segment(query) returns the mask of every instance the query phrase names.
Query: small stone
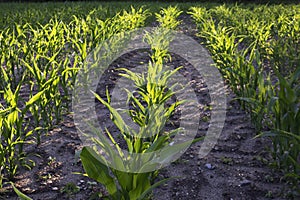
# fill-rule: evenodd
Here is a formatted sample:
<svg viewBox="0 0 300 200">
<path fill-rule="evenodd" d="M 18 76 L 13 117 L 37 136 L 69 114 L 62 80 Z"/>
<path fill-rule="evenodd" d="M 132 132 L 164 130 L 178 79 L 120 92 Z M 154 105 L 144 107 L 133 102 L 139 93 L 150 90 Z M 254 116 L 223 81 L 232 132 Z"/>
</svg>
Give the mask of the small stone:
<svg viewBox="0 0 300 200">
<path fill-rule="evenodd" d="M 251 184 L 251 181 L 246 179 L 240 182 L 240 186 L 245 186 Z"/>
<path fill-rule="evenodd" d="M 52 190 L 54 191 L 58 191 L 58 187 L 53 187 Z"/>
<path fill-rule="evenodd" d="M 209 163 L 205 164 L 205 166 L 206 168 L 211 170 L 215 168 L 214 166 L 213 166 Z"/>
</svg>

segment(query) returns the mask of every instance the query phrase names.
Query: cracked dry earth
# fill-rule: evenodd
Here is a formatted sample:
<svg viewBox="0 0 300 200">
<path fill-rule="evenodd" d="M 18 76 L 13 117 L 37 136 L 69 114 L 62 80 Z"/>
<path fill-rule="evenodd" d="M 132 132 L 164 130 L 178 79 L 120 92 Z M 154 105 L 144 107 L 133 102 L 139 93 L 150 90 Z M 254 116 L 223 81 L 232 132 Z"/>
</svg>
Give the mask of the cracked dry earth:
<svg viewBox="0 0 300 200">
<path fill-rule="evenodd" d="M 168 199 L 231 200 L 283 199 L 281 196 L 284 191 L 284 187 L 280 180 L 280 174 L 267 166 L 271 158 L 266 149 L 272 144 L 267 138 L 260 138 L 252 139 L 255 135 L 255 129 L 251 124 L 249 116 L 242 110 L 237 102 L 233 100 L 234 96 L 231 91 L 227 88 L 227 111 L 225 125 L 216 145 L 206 157 L 201 159 L 198 156 L 201 141 L 190 146 L 188 150 L 176 161 L 161 170 L 157 178 L 158 180 L 170 177 L 176 177 L 165 184 L 155 189 L 153 193 L 153 199 L 157 200 Z M 84 173 L 78 157 L 78 151 L 83 147 L 73 121 L 72 114 L 65 115 L 64 120 L 46 135 L 42 136 L 42 142 L 40 146 L 32 145 L 28 146 L 29 157 L 37 164 L 30 171 L 22 169 L 14 181 L 19 189 L 35 200 L 41 199 L 45 200 L 60 199 L 98 199 L 92 196 L 97 192 L 107 194 L 102 186 L 82 175 L 74 174 L 76 172 Z M 175 67 L 184 66 L 179 72 L 189 79 L 190 84 L 198 98 L 198 103 L 202 106 L 199 110 L 201 118 L 198 130 L 197 137 L 204 136 L 209 126 L 210 114 L 210 98 L 206 85 L 190 64 L 174 55 L 172 61 L 168 64 Z M 107 85 L 112 89 L 119 77 L 113 69 L 119 67 L 134 67 L 149 59 L 147 51 L 136 51 L 124 55 L 112 63 L 106 74 L 99 83 Z M 193 36 L 195 29 L 188 16 L 181 16 L 182 24 L 179 30 L 199 40 Z M 79 191 L 69 194 L 64 190 L 66 185 L 78 186 Z M 98 111 L 99 120 L 107 118 L 107 110 L 99 106 Z M 1 193 L 3 199 L 18 199 L 13 192 Z M 107 125 L 114 129 L 107 119 Z M 7 183 L 3 189 L 10 189 Z M 104 90 L 99 89 L 100 95 Z M 173 122 L 179 119 L 174 117 Z"/>
</svg>

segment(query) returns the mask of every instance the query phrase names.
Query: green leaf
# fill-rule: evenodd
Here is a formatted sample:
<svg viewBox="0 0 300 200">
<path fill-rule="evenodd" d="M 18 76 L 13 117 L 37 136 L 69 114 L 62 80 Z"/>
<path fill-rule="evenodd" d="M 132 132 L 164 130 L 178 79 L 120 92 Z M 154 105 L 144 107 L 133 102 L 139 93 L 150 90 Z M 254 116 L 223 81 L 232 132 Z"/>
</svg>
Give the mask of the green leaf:
<svg viewBox="0 0 300 200">
<path fill-rule="evenodd" d="M 123 195 L 124 195 L 128 196 L 128 192 L 132 190 L 133 184 L 133 178 L 134 174 L 132 173 L 125 172 L 117 170 L 113 170 L 113 172 L 117 179 L 123 191 Z"/>
<path fill-rule="evenodd" d="M 300 141 L 300 136 L 296 134 L 282 130 L 275 129 L 275 130 L 268 131 L 264 132 L 261 134 L 259 135 L 262 136 L 266 136 L 273 137 L 280 136 L 288 138 L 290 138 L 298 140 L 299 143 Z"/>
<path fill-rule="evenodd" d="M 30 106 L 38 100 L 39 100 L 41 96 L 44 92 L 44 91 L 45 90 L 41 91 L 36 94 L 27 102 L 26 103 L 26 107 L 29 107 Z"/>
<path fill-rule="evenodd" d="M 27 196 L 17 189 L 12 182 L 9 183 L 12 185 L 13 189 L 18 196 L 21 200 L 33 200 L 33 199 Z"/>
<path fill-rule="evenodd" d="M 130 132 L 135 132 L 129 128 L 124 121 L 121 116 L 117 111 L 117 110 L 110 106 L 110 104 L 105 101 L 97 94 L 93 92 L 92 92 L 99 101 L 108 108 L 113 117 L 113 119 L 112 119 L 115 124 L 121 132 L 123 134 L 130 136 Z"/>
<path fill-rule="evenodd" d="M 168 136 L 167 135 L 163 135 L 159 137 L 158 138 L 145 152 L 146 153 L 152 152 L 158 150 L 163 147 L 165 143 L 168 138 Z"/>
<path fill-rule="evenodd" d="M 150 181 L 150 173 L 138 173 L 133 176 L 133 187 L 131 191 L 129 193 L 130 199 L 136 199 L 140 197 L 143 193 L 143 192 L 148 190 L 151 186 Z"/>
<path fill-rule="evenodd" d="M 107 166 L 105 165 L 100 161 L 98 156 L 94 150 L 88 147 L 84 147 L 81 152 L 80 157 L 84 168 L 89 177 L 106 186 L 108 192 L 112 195 L 116 195 L 117 191 L 117 187 L 115 182 L 113 178 L 109 175 L 109 170 Z"/>
<path fill-rule="evenodd" d="M 148 189 L 142 193 L 140 197 L 137 198 L 137 200 L 143 200 L 146 196 L 147 195 L 154 189 L 159 186 L 172 179 L 179 178 L 177 177 L 169 177 L 171 178 L 164 179 L 158 182 L 157 182 L 154 184 Z"/>
</svg>

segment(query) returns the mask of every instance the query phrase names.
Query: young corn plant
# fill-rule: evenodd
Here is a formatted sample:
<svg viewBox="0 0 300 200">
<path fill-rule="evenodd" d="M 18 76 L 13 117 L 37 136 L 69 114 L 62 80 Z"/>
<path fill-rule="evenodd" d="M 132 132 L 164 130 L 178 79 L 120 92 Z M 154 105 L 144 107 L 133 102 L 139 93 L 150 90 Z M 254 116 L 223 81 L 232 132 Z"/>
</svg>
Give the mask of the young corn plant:
<svg viewBox="0 0 300 200">
<path fill-rule="evenodd" d="M 5 105 L 0 104 L 0 135 L 1 143 L 0 148 L 1 152 L 0 158 L 1 168 L 0 185 L 2 188 L 2 182 L 5 174 L 5 179 L 12 179 L 16 175 L 18 167 L 22 165 L 30 168 L 30 166 L 26 164 L 26 155 L 23 148 L 23 144 L 28 143 L 28 140 L 35 131 L 39 129 L 39 126 L 32 129 L 29 128 L 29 122 L 25 120 L 26 115 L 31 106 L 37 102 L 41 95 L 41 92 L 35 95 L 25 103 L 25 108 L 20 109 L 18 104 L 19 100 L 19 93 L 25 77 L 24 75 L 14 92 L 11 87 L 11 83 L 8 82 L 9 77 L 7 75 L 4 69 L 2 67 L 2 75 L 6 84 L 3 90 L 1 95 L 5 101 Z"/>
<path fill-rule="evenodd" d="M 292 181 L 295 188 L 299 192 L 299 187 L 300 159 L 300 139 L 299 135 L 300 131 L 300 127 L 299 123 L 300 117 L 300 86 L 299 82 L 300 78 L 300 67 L 294 73 L 289 80 L 286 80 L 277 70 L 276 74 L 279 79 L 278 87 L 276 87 L 276 94 L 270 100 L 268 106 L 268 111 L 273 120 L 272 128 L 270 131 L 264 132 L 260 135 L 266 136 L 270 136 L 273 140 L 273 156 L 275 160 L 275 165 L 284 170 L 286 178 Z"/>
<path fill-rule="evenodd" d="M 45 68 L 44 70 L 39 67 L 39 61 L 41 58 L 38 54 L 33 61 L 32 67 L 28 62 L 23 61 L 24 65 L 28 70 L 27 73 L 33 77 L 33 81 L 30 82 L 31 84 L 30 98 L 33 98 L 36 94 L 40 94 L 40 98 L 38 100 L 38 104 L 37 104 L 29 110 L 34 118 L 35 126 L 39 127 L 40 126 L 44 127 L 45 130 L 53 126 L 53 113 L 52 108 L 56 106 L 51 105 L 51 101 L 54 100 L 55 95 L 59 95 L 59 93 L 56 86 L 57 86 L 59 78 L 57 75 L 59 68 L 56 68 L 52 70 Z M 41 131 L 37 135 L 37 143 L 40 144 Z M 58 118 L 61 116 L 57 116 Z"/>
<path fill-rule="evenodd" d="M 155 13 L 156 18 L 157 22 L 159 22 L 161 28 L 169 29 L 172 30 L 176 29 L 176 27 L 182 22 L 176 19 L 180 16 L 180 14 L 183 12 L 179 10 L 178 7 L 169 6 L 169 7 L 161 9 L 160 13 Z"/>
<path fill-rule="evenodd" d="M 196 23 L 197 28 L 200 33 L 203 29 L 206 30 L 206 24 L 210 21 L 212 21 L 211 15 L 206 8 L 200 7 L 191 7 L 187 13 L 187 14 L 191 15 L 191 16 Z"/>
<path fill-rule="evenodd" d="M 144 154 L 153 152 L 169 145 L 171 137 L 182 131 L 178 128 L 170 131 L 165 130 L 164 127 L 177 107 L 184 102 L 177 102 L 165 107 L 165 103 L 174 95 L 173 88 L 168 88 L 168 84 L 169 80 L 179 69 L 172 70 L 164 68 L 163 64 L 170 56 L 167 49 L 170 41 L 161 39 L 167 38 L 168 31 L 157 31 L 154 33 L 148 33 L 144 39 L 150 44 L 152 51 L 151 59 L 145 72 L 139 73 L 123 68 L 118 70 L 124 71 L 120 75 L 133 82 L 137 91 L 138 97 L 130 91 L 127 91 L 128 97 L 128 102 L 132 107 L 126 112 L 134 123 L 140 127 L 137 132 L 125 122 L 119 112 L 111 105 L 109 93 L 107 89 L 107 101 L 94 92 L 94 94 L 101 104 L 105 105 L 110 112 L 111 119 L 118 129 L 126 143 L 129 155 L 125 155 L 121 150 L 120 146 L 115 140 L 112 134 L 106 128 L 104 134 L 99 130 L 94 130 L 97 134 L 99 138 L 93 138 L 94 142 L 103 148 L 106 156 L 111 157 L 116 165 L 122 166 L 127 170 L 121 171 L 105 165 L 106 159 L 103 154 L 99 154 L 93 149 L 88 147 L 84 147 L 80 155 L 83 166 L 88 176 L 105 185 L 111 199 L 122 199 L 127 200 L 148 199 L 150 193 L 154 188 L 168 180 L 166 179 L 153 184 L 152 183 L 157 171 L 143 172 L 143 166 L 141 166 L 140 173 L 136 172 L 130 172 L 130 168 L 142 161 L 138 159 L 129 162 L 131 153 L 138 154 Z M 173 20 L 179 15 L 175 8 L 165 9 L 163 13 Z M 117 155 L 113 156 L 112 150 L 105 148 L 110 145 L 105 135 L 107 135 L 117 151 Z M 153 157 L 149 157 L 147 162 L 154 162 L 152 166 L 157 166 L 160 164 L 152 161 Z M 169 152 L 165 158 L 167 160 L 171 158 L 174 152 Z M 168 27 L 175 28 L 173 25 L 166 24 L 161 27 Z M 174 145 L 174 150 L 180 146 Z M 162 18 L 159 14 L 159 19 L 163 22 Z"/>
<path fill-rule="evenodd" d="M 290 10 L 283 6 L 257 6 L 254 10 L 236 8 L 230 8 L 223 6 L 208 10 L 196 7 L 192 8 L 190 13 L 196 22 L 199 29 L 199 35 L 206 40 L 206 44 L 211 53 L 217 65 L 237 95 L 244 109 L 250 112 L 252 120 L 255 124 L 258 132 L 263 131 L 257 136 L 267 136 L 271 137 L 273 144 L 272 152 L 274 159 L 274 164 L 284 171 L 286 177 L 290 178 L 292 187 L 297 190 L 299 195 L 299 164 L 300 160 L 299 143 L 299 109 L 300 105 L 299 100 L 299 69 L 298 65 L 299 61 L 299 13 L 296 8 Z M 238 12 L 237 17 L 233 18 L 233 12 Z M 226 16 L 231 16 L 229 20 Z"/>
<path fill-rule="evenodd" d="M 146 11 L 142 9 L 135 9 L 132 7 L 130 12 L 123 11 L 123 14 L 118 14 L 114 17 L 103 22 L 97 17 L 94 21 L 93 14 L 97 11 L 92 11 L 86 15 L 83 11 L 78 12 L 74 9 L 74 21 L 68 19 L 68 22 L 61 21 L 57 12 L 45 19 L 42 12 L 31 10 L 22 14 L 17 12 L 14 16 L 16 20 L 6 26 L 1 25 L 0 36 L 0 47 L 1 51 L 0 56 L 1 69 L 0 74 L 0 97 L 1 102 L 0 107 L 0 137 L 1 141 L 0 152 L 0 187 L 1 189 L 3 179 L 11 179 L 17 172 L 19 165 L 26 165 L 25 158 L 26 153 L 23 150 L 23 145 L 28 143 L 28 139 L 32 137 L 33 133 L 37 133 L 36 138 L 37 144 L 41 143 L 41 130 L 47 130 L 60 121 L 62 116 L 65 111 L 70 92 L 75 81 L 77 73 L 85 56 L 95 45 L 111 36 L 115 33 L 123 30 L 127 30 L 142 26 L 148 15 Z M 22 94 L 24 88 L 29 89 L 29 95 Z M 78 50 L 81 55 L 73 55 Z"/>
</svg>

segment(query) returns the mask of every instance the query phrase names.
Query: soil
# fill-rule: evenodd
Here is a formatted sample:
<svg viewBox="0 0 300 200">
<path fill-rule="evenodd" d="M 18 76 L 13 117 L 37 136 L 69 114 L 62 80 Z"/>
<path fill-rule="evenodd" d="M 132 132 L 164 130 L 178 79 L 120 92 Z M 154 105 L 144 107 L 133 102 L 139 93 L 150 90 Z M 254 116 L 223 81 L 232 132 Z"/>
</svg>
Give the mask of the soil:
<svg viewBox="0 0 300 200">
<path fill-rule="evenodd" d="M 190 146 L 188 150 L 176 161 L 161 170 L 157 178 L 158 180 L 171 177 L 178 177 L 157 188 L 153 192 L 153 199 L 157 200 L 168 199 L 187 199 L 232 200 L 283 199 L 283 194 L 286 186 L 280 180 L 281 174 L 271 169 L 268 165 L 271 161 L 271 157 L 267 149 L 272 145 L 268 138 L 254 138 L 256 133 L 248 115 L 240 107 L 239 103 L 233 100 L 234 96 L 231 91 L 227 89 L 228 99 L 226 121 L 221 135 L 212 151 L 203 159 L 198 158 L 198 152 L 201 145 L 201 141 Z M 17 188 L 35 200 L 70 199 L 94 199 L 98 199 L 95 194 L 107 195 L 103 186 L 84 176 L 76 173 L 85 173 L 78 157 L 78 152 L 83 146 L 79 137 L 71 114 L 66 114 L 62 122 L 42 137 L 40 145 L 29 145 L 26 150 L 29 154 L 28 158 L 35 162 L 35 166 L 30 170 L 22 169 L 14 181 Z M 194 69 L 187 63 L 176 57 L 169 65 L 184 66 L 181 73 L 190 78 L 190 82 L 198 98 L 198 102 L 202 105 L 201 114 L 197 136 L 204 136 L 209 126 L 210 112 L 209 108 L 210 98 L 207 89 L 200 76 L 194 75 Z M 119 66 L 132 66 L 147 59 L 148 53 L 136 51 L 123 56 L 112 64 L 109 70 Z M 179 17 L 183 22 L 179 30 L 201 42 L 195 35 L 195 27 L 188 16 Z M 17 199 L 9 184 L 5 184 L 3 189 L 8 191 L 1 194 L 0 199 Z M 117 81 L 118 77 L 115 73 L 107 73 L 104 78 L 105 82 L 113 88 L 113 83 Z M 99 118 L 107 116 L 106 108 L 98 107 Z M 75 192 L 67 192 L 67 188 L 73 188 L 78 186 L 79 191 Z M 112 124 L 111 130 L 115 129 Z M 174 122 L 179 119 L 175 117 Z"/>
</svg>

